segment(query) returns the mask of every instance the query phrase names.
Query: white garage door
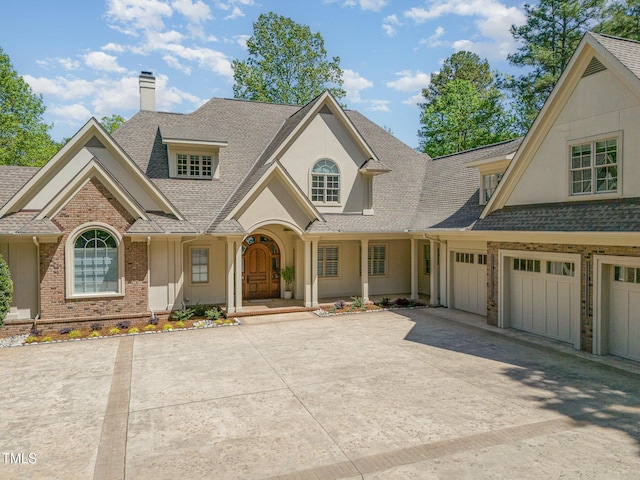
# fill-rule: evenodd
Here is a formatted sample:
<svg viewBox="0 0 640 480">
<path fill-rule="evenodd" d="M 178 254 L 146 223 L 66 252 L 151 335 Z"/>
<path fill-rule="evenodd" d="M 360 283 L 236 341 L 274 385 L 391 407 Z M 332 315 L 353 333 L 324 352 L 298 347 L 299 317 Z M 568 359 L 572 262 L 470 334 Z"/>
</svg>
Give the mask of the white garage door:
<svg viewBox="0 0 640 480">
<path fill-rule="evenodd" d="M 482 315 L 486 315 L 487 278 L 487 258 L 486 254 L 482 254 L 467 252 L 455 252 L 454 256 L 453 277 L 453 308 L 470 312 Z"/>
<path fill-rule="evenodd" d="M 510 327 L 563 341 L 574 343 L 578 334 L 577 329 L 579 312 L 576 303 L 576 298 L 579 293 L 579 280 L 576 276 L 575 263 L 540 259 L 506 258 L 509 265 L 508 318 Z"/>
<path fill-rule="evenodd" d="M 640 268 L 616 266 L 611 270 L 609 328 L 609 353 L 634 360 L 640 361 Z"/>
</svg>

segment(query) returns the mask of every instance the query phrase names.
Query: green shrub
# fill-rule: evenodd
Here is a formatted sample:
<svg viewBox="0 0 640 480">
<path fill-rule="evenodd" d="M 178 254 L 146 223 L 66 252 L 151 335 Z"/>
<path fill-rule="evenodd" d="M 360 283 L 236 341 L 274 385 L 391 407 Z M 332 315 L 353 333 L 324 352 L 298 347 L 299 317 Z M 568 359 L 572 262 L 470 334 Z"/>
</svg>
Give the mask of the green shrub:
<svg viewBox="0 0 640 480">
<path fill-rule="evenodd" d="M 37 341 L 37 337 L 33 336 L 29 336 L 26 340 L 25 342 L 28 343 L 32 343 Z"/>
<path fill-rule="evenodd" d="M 52 340 L 52 338 L 48 336 L 44 336 L 43 338 L 42 336 L 41 342 L 51 342 Z"/>
<path fill-rule="evenodd" d="M 206 310 L 205 315 L 206 318 L 210 320 L 216 320 L 220 318 L 221 314 L 220 310 L 216 307 L 213 307 L 213 308 Z"/>
<path fill-rule="evenodd" d="M 389 297 L 382 297 L 380 301 L 379 302 L 379 306 L 383 307 L 387 307 L 391 305 L 391 301 Z"/>
<path fill-rule="evenodd" d="M 109 334 L 112 335 L 116 335 L 120 333 L 120 330 L 116 327 L 112 327 L 114 328 L 109 329 Z"/>
<path fill-rule="evenodd" d="M 353 308 L 351 309 L 362 309 L 364 305 L 364 303 L 362 297 L 356 296 L 355 297 L 351 297 L 352 301 L 351 307 Z"/>
<path fill-rule="evenodd" d="M 204 305 L 197 303 L 191 310 L 193 311 L 193 315 L 199 317 L 204 317 L 206 314 L 207 309 Z"/>
<path fill-rule="evenodd" d="M 156 326 L 152 324 L 150 324 L 144 327 L 145 332 L 146 331 L 152 331 L 156 329 Z"/>
<path fill-rule="evenodd" d="M 93 338 L 101 336 L 99 335 L 101 334 L 97 331 L 95 329 L 88 334 L 88 338 Z"/>
<path fill-rule="evenodd" d="M 14 289 L 10 274 L 9 268 L 2 255 L 0 253 L 0 326 L 4 325 L 4 321 L 9 311 L 13 295 Z"/>
<path fill-rule="evenodd" d="M 139 333 L 139 329 L 135 327 L 131 327 L 128 331 L 129 334 Z"/>
<path fill-rule="evenodd" d="M 78 330 L 73 330 L 69 332 L 69 338 L 78 338 L 81 336 L 81 332 Z"/>
<path fill-rule="evenodd" d="M 184 328 L 185 324 L 184 322 L 180 320 L 181 321 L 176 322 L 175 325 L 176 328 Z"/>
<path fill-rule="evenodd" d="M 168 331 L 173 330 L 173 326 L 171 324 L 168 324 L 164 325 L 163 329 L 164 331 Z"/>
<path fill-rule="evenodd" d="M 189 309 L 184 309 L 175 311 L 172 313 L 171 318 L 176 320 L 183 321 L 189 320 L 191 318 L 195 315 L 195 310 L 191 308 L 187 308 Z"/>
</svg>

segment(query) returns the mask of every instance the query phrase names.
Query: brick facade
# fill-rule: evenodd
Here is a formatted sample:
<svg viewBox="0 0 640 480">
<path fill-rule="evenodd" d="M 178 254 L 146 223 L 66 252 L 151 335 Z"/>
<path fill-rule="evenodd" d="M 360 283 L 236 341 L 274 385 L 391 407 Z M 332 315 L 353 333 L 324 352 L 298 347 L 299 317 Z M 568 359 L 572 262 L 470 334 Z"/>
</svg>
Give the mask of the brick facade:
<svg viewBox="0 0 640 480">
<path fill-rule="evenodd" d="M 577 254 L 581 256 L 580 303 L 581 307 L 580 318 L 581 349 L 588 352 L 592 352 L 593 340 L 593 307 L 594 285 L 593 255 L 608 255 L 640 257 L 640 247 L 608 246 L 593 246 L 566 244 L 526 243 L 504 242 L 488 242 L 488 252 L 489 256 L 487 282 L 488 289 L 487 302 L 487 324 L 498 325 L 498 306 L 499 279 L 498 250 L 515 250 L 539 252 L 543 257 L 544 252 Z M 589 299 L 585 298 L 586 285 L 587 277 L 589 281 Z M 587 301 L 589 309 L 585 309 Z M 490 284 L 493 278 L 493 285 Z"/>
<path fill-rule="evenodd" d="M 124 238 L 119 248 L 124 248 L 124 271 L 125 295 L 111 298 L 84 298 L 70 299 L 66 298 L 65 266 L 65 246 L 69 235 L 76 227 L 92 222 L 98 222 L 109 225 L 123 236 L 135 220 L 132 216 L 102 184 L 94 177 L 74 196 L 52 220 L 57 224 L 64 233 L 58 243 L 44 243 L 40 245 L 41 315 L 42 320 L 94 318 L 127 315 L 147 315 L 148 310 L 147 253 L 147 244 L 143 242 L 132 242 L 130 238 Z"/>
</svg>

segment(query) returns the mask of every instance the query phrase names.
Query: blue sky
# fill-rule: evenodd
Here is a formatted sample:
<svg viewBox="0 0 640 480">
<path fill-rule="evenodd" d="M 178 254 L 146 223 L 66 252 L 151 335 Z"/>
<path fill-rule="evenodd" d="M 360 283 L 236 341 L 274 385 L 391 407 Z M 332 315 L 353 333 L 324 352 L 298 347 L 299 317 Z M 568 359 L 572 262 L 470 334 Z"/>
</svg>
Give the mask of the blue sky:
<svg viewBox="0 0 640 480">
<path fill-rule="evenodd" d="M 55 125 L 51 135 L 57 140 L 70 136 L 90 118 L 114 114 L 130 117 L 139 109 L 138 76 L 141 70 L 152 70 L 157 78 L 157 110 L 190 113 L 211 97 L 233 98 L 232 60 L 247 58 L 245 42 L 252 33 L 252 25 L 259 15 L 270 11 L 286 16 L 322 34 L 328 55 L 341 57 L 347 107 L 359 111 L 380 125 L 389 128 L 400 139 L 412 147 L 418 147 L 419 111 L 420 90 L 428 85 L 430 74 L 440 68 L 442 61 L 458 50 L 470 50 L 489 60 L 492 69 L 518 74 L 506 61 L 506 56 L 517 48 L 509 31 L 511 24 L 524 24 L 523 2 L 508 0 L 152 0 L 21 0 L 4 3 L 0 23 L 0 47 L 9 55 L 14 66 L 36 93 L 42 93 L 47 110 L 44 120 Z"/>
</svg>

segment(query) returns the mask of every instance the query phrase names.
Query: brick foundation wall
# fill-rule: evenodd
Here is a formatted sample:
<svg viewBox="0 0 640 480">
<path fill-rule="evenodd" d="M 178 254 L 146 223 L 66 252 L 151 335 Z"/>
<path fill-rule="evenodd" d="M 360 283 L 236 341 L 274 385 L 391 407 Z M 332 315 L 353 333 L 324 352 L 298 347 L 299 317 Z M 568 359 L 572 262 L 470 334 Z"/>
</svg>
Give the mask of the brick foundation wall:
<svg viewBox="0 0 640 480">
<path fill-rule="evenodd" d="M 511 250 L 532 251 L 541 253 L 547 252 L 577 254 L 581 255 L 580 303 L 581 307 L 580 318 L 581 349 L 588 352 L 592 352 L 593 340 L 593 308 L 594 284 L 593 255 L 608 255 L 640 257 L 640 247 L 608 246 L 591 246 L 567 244 L 527 243 L 504 242 L 488 242 L 488 250 L 489 260 L 487 282 L 488 291 L 487 302 L 487 324 L 498 325 L 498 303 L 499 279 L 498 250 Z M 589 278 L 589 299 L 585 298 L 586 278 Z M 589 316 L 585 315 L 585 305 L 587 301 Z M 493 286 L 490 284 L 493 277 Z M 492 290 L 494 294 L 491 299 Z"/>
<path fill-rule="evenodd" d="M 123 235 L 135 220 L 117 200 L 96 178 L 92 178 L 52 220 L 60 227 L 64 234 L 58 243 L 44 243 L 40 245 L 41 320 L 66 319 L 81 319 L 89 317 L 109 317 L 123 315 L 148 315 L 147 246 L 146 242 L 132 242 L 130 238 L 124 238 L 119 248 L 124 248 L 124 295 L 110 298 L 66 299 L 65 267 L 65 246 L 69 235 L 76 227 L 91 222 L 99 222 L 108 225 Z"/>
</svg>

